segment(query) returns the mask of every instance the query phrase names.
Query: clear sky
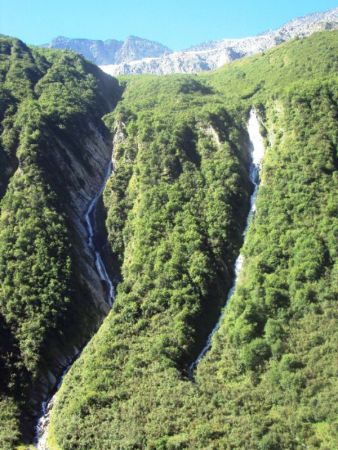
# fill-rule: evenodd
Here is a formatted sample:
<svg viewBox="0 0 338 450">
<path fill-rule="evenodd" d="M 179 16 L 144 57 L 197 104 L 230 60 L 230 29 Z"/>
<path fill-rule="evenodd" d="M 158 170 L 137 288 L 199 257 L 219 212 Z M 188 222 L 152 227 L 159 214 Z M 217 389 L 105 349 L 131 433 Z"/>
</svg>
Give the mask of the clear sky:
<svg viewBox="0 0 338 450">
<path fill-rule="evenodd" d="M 232 37 L 245 37 L 278 27 L 290 19 L 318 11 L 324 11 L 338 6 L 338 0 L 190 0 L 0 0 L 0 33 L 17 37 L 31 44 L 40 44 L 48 42 L 54 37 L 61 35 L 73 38 L 77 37 L 95 39 L 113 38 L 122 40 L 130 34 L 158 41 L 176 50 L 182 49 L 204 41 Z"/>
</svg>

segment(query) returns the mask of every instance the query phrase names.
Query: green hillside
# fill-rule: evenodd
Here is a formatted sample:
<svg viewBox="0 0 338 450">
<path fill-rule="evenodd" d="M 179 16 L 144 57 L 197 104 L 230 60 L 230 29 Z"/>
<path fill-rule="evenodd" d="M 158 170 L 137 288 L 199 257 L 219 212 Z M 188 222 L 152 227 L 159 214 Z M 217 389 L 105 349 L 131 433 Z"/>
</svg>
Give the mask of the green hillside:
<svg viewBox="0 0 338 450">
<path fill-rule="evenodd" d="M 123 97 L 113 114 L 106 116 L 106 123 L 118 137 L 114 150 L 115 169 L 104 195 L 110 244 L 121 266 L 122 279 L 114 307 L 102 326 L 65 379 L 54 407 L 49 435 L 51 448 L 72 449 L 284 449 L 313 448 L 332 449 L 338 446 L 337 424 L 336 343 L 337 318 L 334 311 L 337 283 L 337 49 L 337 32 L 330 32 L 282 45 L 264 54 L 232 64 L 211 74 L 195 76 L 140 76 L 121 79 L 125 86 Z M 194 383 L 187 377 L 187 368 L 199 351 L 219 314 L 232 279 L 232 265 L 240 247 L 249 194 L 246 122 L 249 109 L 254 106 L 262 117 L 267 150 L 258 198 L 258 210 L 247 237 L 244 249 L 245 265 L 239 284 L 211 350 L 198 367 Z"/>
<path fill-rule="evenodd" d="M 330 450 L 338 448 L 337 317 L 338 177 L 337 173 L 338 31 L 329 31 L 280 45 L 261 55 L 237 61 L 214 72 L 199 75 L 141 76 L 121 77 L 118 82 L 72 52 L 30 49 L 17 40 L 0 36 L 0 448 L 6 450 L 31 444 L 42 380 L 57 364 L 53 355 L 67 354 L 92 338 L 64 378 L 53 405 L 48 433 L 48 450 L 126 450 L 315 449 Z M 96 219 L 98 228 L 107 229 L 107 260 L 115 280 L 119 279 L 115 304 L 99 328 L 104 315 L 92 298 L 80 257 L 83 245 L 71 217 L 68 173 L 56 163 L 66 148 L 78 163 L 81 177 L 86 166 L 93 179 L 97 155 L 84 153 L 88 140 L 104 145 L 113 141 L 114 171 L 107 183 Z M 252 107 L 259 113 L 266 148 L 255 214 L 243 243 L 243 235 L 253 190 L 249 175 L 250 160 L 247 121 Z M 200 352 L 221 313 L 234 277 L 234 263 L 241 249 L 245 259 L 239 280 L 211 348 L 190 377 L 188 369 Z"/>
<path fill-rule="evenodd" d="M 31 50 L 18 40 L 0 36 L 0 297 L 0 448 L 11 448 L 21 434 L 29 437 L 32 432 L 32 422 L 40 401 L 39 393 L 43 388 L 43 379 L 55 370 L 55 375 L 60 375 L 59 354 L 68 354 L 72 346 L 78 346 L 96 330 L 102 317 L 89 295 L 81 286 L 74 249 L 74 238 L 67 214 L 67 188 L 62 183 L 61 169 L 52 164 L 53 158 L 66 145 L 71 152 L 79 151 L 73 142 L 76 138 L 81 145 L 90 134 L 88 123 L 94 123 L 103 128 L 100 118 L 111 109 L 119 90 L 116 83 L 78 56 L 65 52 Z"/>
</svg>

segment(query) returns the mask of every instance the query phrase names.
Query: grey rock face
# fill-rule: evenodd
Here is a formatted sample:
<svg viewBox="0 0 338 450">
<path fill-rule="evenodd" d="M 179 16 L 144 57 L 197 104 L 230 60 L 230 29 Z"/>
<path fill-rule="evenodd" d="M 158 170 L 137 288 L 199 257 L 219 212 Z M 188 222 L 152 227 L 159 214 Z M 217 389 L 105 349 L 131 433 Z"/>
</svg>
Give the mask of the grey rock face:
<svg viewBox="0 0 338 450">
<path fill-rule="evenodd" d="M 291 21 L 275 31 L 269 31 L 257 36 L 240 39 L 227 39 L 205 43 L 181 52 L 177 52 L 155 58 L 143 58 L 138 60 L 124 61 L 118 64 L 105 65 L 101 65 L 101 69 L 112 75 L 149 73 L 156 74 L 185 73 L 196 73 L 215 69 L 229 62 L 242 57 L 252 55 L 266 50 L 281 43 L 297 37 L 305 37 L 317 31 L 334 29 L 338 28 L 338 7 L 329 11 L 322 13 L 316 13 L 300 18 Z"/>
<path fill-rule="evenodd" d="M 103 41 L 99 40 L 79 39 L 73 39 L 65 37 L 57 37 L 48 44 L 43 46 L 49 48 L 66 49 L 71 50 L 81 54 L 90 61 L 98 65 L 119 64 L 148 57 L 159 57 L 171 53 L 170 49 L 159 43 L 133 36 L 129 36 L 125 41 L 120 41 L 112 39 Z"/>
<path fill-rule="evenodd" d="M 64 189 L 67 200 L 65 210 L 69 219 L 69 225 L 71 229 L 74 259 L 77 269 L 81 291 L 90 297 L 93 307 L 90 318 L 92 329 L 88 329 L 88 335 L 79 335 L 77 344 L 81 349 L 108 313 L 110 308 L 106 301 L 107 294 L 97 271 L 93 252 L 88 243 L 88 231 L 85 221 L 85 216 L 88 206 L 99 190 L 102 183 L 105 170 L 111 159 L 112 149 L 112 144 L 108 138 L 94 123 L 87 122 L 88 131 L 81 143 L 82 159 L 78 158 L 75 152 L 61 140 L 55 139 L 55 148 L 51 155 L 51 162 L 56 171 Z M 31 393 L 31 402 L 34 409 L 38 408 L 42 401 L 47 399 L 50 393 L 55 387 L 60 375 L 73 359 L 75 355 L 80 351 L 73 345 L 68 348 L 53 347 L 53 363 L 48 372 L 43 374 Z"/>
</svg>

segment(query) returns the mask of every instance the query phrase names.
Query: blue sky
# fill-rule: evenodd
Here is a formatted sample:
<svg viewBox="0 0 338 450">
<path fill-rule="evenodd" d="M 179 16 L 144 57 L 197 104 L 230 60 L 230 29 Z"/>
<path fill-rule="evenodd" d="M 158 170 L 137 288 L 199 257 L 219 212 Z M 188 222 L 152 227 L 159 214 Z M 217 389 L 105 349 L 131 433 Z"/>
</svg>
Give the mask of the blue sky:
<svg viewBox="0 0 338 450">
<path fill-rule="evenodd" d="M 285 0 L 281 1 L 271 0 L 154 0 L 11 0 L 0 0 L 0 33 L 15 36 L 30 44 L 42 44 L 59 35 L 71 37 L 84 37 L 92 39 L 101 39 L 114 38 L 123 40 L 127 36 L 132 34 L 161 42 L 175 50 L 182 49 L 209 40 L 254 35 L 279 26 L 293 18 L 317 11 L 323 11 L 338 6 L 338 0 Z"/>
</svg>

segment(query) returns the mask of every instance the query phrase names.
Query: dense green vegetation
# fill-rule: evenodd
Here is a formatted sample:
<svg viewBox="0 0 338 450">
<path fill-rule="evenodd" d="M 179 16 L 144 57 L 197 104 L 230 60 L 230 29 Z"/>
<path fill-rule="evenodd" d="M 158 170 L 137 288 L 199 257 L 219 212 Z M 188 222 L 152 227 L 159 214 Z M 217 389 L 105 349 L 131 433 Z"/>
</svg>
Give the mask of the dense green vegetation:
<svg viewBox="0 0 338 450">
<path fill-rule="evenodd" d="M 336 300 L 337 296 L 337 216 L 335 212 L 337 191 L 337 84 L 307 85 L 289 93 L 278 106 L 268 109 L 267 125 L 272 134 L 270 138 L 273 143 L 266 156 L 256 218 L 247 237 L 244 253 L 247 261 L 243 275 L 212 350 L 199 369 L 198 381 L 212 397 L 221 395 L 225 401 L 241 411 L 240 417 L 227 413 L 232 429 L 219 441 L 224 445 L 232 442 L 242 448 L 301 448 L 304 444 L 311 448 L 335 448 L 337 444 L 337 374 L 336 369 L 337 351 L 334 343 L 337 338 Z M 225 390 L 219 388 L 221 378 L 229 383 Z"/>
<path fill-rule="evenodd" d="M 210 74 L 122 77 L 123 97 L 111 114 L 120 92 L 117 82 L 74 53 L 28 48 L 18 40 L 0 36 L 0 449 L 12 449 L 31 437 L 33 415 L 46 372 L 56 370 L 58 356 L 71 353 L 95 332 L 101 317 L 83 280 L 76 231 L 70 220 L 70 201 L 66 174 L 56 163 L 66 147 L 83 166 L 92 164 L 81 146 L 96 127 L 104 141 L 108 137 L 107 127 L 115 135 L 114 170 L 104 194 L 108 238 L 114 262 L 121 275 L 116 301 L 109 316 L 66 376 L 54 406 L 49 433 L 50 448 L 59 450 L 88 449 L 258 449 L 265 450 L 315 448 L 326 450 L 338 448 L 337 373 L 337 209 L 338 185 L 337 133 L 337 32 L 324 32 L 280 46 L 262 55 L 236 62 Z M 233 276 L 233 263 L 239 251 L 251 192 L 246 124 L 250 107 L 258 109 L 267 148 L 255 215 L 243 248 L 246 263 L 211 350 L 197 368 L 193 382 L 186 370 L 200 350 L 218 318 Z"/>
<path fill-rule="evenodd" d="M 51 164 L 55 153 L 62 151 L 61 145 L 68 146 L 69 151 L 79 152 L 80 145 L 90 133 L 88 123 L 96 124 L 103 130 L 104 126 L 100 119 L 102 115 L 111 110 L 118 94 L 117 83 L 78 56 L 70 53 L 41 50 L 31 50 L 18 40 L 0 36 L 0 410 L 0 449 L 11 448 L 21 437 L 22 431 L 26 437 L 31 434 L 32 416 L 37 407 L 36 401 L 41 401 L 41 381 L 48 371 L 59 373 L 61 368 L 56 355 L 67 354 L 74 345 L 78 345 L 98 327 L 99 316 L 91 302 L 90 294 L 81 286 L 74 250 L 74 234 L 67 216 L 67 186 L 61 182 L 60 169 Z M 78 146 L 72 145 L 77 138 Z"/>
<path fill-rule="evenodd" d="M 120 262 L 122 278 L 113 310 L 65 379 L 54 407 L 49 435 L 51 449 L 229 449 L 240 448 L 270 450 L 311 448 L 332 449 L 338 446 L 336 399 L 337 320 L 334 302 L 337 298 L 337 74 L 337 31 L 287 43 L 260 56 L 237 62 L 213 73 L 197 76 L 136 77 L 122 79 L 126 86 L 123 98 L 114 112 L 106 117 L 106 123 L 116 133 L 115 170 L 103 197 L 108 210 L 107 223 L 111 248 Z M 224 302 L 232 275 L 231 265 L 238 252 L 251 189 L 248 180 L 246 120 L 252 105 L 260 111 L 267 149 L 255 218 L 251 224 L 244 247 L 245 265 L 235 294 L 227 308 L 223 324 L 214 340 L 212 349 L 198 367 L 195 383 L 188 379 L 186 369 L 203 344 Z"/>
</svg>

